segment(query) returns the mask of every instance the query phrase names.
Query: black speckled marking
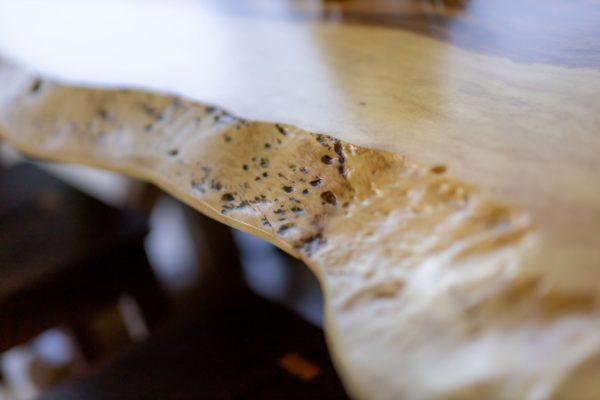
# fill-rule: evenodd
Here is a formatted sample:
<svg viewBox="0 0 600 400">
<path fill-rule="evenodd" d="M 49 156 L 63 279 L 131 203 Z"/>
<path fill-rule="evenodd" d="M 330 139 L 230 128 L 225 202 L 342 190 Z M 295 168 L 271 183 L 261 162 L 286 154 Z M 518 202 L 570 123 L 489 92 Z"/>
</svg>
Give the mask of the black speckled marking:
<svg viewBox="0 0 600 400">
<path fill-rule="evenodd" d="M 226 193 L 222 195 L 222 200 L 230 202 L 235 200 L 235 196 L 231 193 Z"/>
<path fill-rule="evenodd" d="M 327 155 L 323 155 L 321 159 L 322 163 L 328 165 L 332 164 L 333 160 L 331 156 Z"/>
<path fill-rule="evenodd" d="M 337 199 L 334 193 L 330 191 L 326 191 L 321 194 L 321 198 L 327 203 L 331 205 L 336 205 L 337 203 Z"/>
<path fill-rule="evenodd" d="M 43 82 L 41 79 L 35 79 L 30 88 L 30 93 L 33 94 L 38 93 L 40 90 L 42 86 Z"/>
<path fill-rule="evenodd" d="M 287 136 L 287 132 L 281 125 L 277 124 L 276 123 L 276 128 L 281 135 L 286 136 Z"/>
<path fill-rule="evenodd" d="M 280 226 L 277 231 L 278 234 L 281 234 L 290 229 L 293 225 L 294 224 L 284 224 Z"/>
<path fill-rule="evenodd" d="M 98 114 L 102 120 L 106 121 L 110 118 L 110 114 L 109 113 L 106 109 L 102 108 L 101 107 L 98 111 Z"/>
</svg>

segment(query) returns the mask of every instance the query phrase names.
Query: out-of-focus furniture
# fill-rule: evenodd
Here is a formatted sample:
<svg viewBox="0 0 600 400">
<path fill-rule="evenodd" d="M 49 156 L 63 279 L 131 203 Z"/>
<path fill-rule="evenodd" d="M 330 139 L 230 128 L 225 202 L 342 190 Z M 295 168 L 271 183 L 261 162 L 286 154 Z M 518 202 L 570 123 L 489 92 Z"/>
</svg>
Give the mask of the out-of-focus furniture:
<svg viewBox="0 0 600 400">
<path fill-rule="evenodd" d="M 230 233 L 228 229 L 204 217 L 200 217 L 197 222 L 207 232 L 206 245 L 213 248 L 211 266 L 205 272 L 197 303 L 170 325 L 91 376 L 66 383 L 42 395 L 42 399 L 53 400 L 121 398 L 125 399 L 156 398 L 180 399 L 184 398 L 253 399 L 318 399 L 326 398 L 345 399 L 346 395 L 328 355 L 323 332 L 285 309 L 250 292 L 241 280 L 235 247 L 231 247 Z"/>
<path fill-rule="evenodd" d="M 288 399 L 347 398 L 330 361 L 322 331 L 297 316 L 291 311 L 253 294 L 247 287 L 242 274 L 239 254 L 230 229 L 215 221 L 196 213 L 189 213 L 190 221 L 197 231 L 203 257 L 200 286 L 194 303 L 171 323 L 158 331 L 148 340 L 140 344 L 91 375 L 64 384 L 42 395 L 42 399 L 53 400 L 122 398 L 126 399 L 151 398 Z"/>
<path fill-rule="evenodd" d="M 86 361 L 93 361 L 97 354 L 89 327 L 90 318 L 99 310 L 115 303 L 123 295 L 128 295 L 135 300 L 148 329 L 155 327 L 166 313 L 168 306 L 149 265 L 144 250 L 144 239 L 148 229 L 145 220 L 135 213 L 115 209 L 85 195 L 30 164 L 23 163 L 0 171 L 0 351 L 25 342 L 46 329 L 59 326 L 68 328 L 77 340 L 81 354 Z"/>
<path fill-rule="evenodd" d="M 95 399 L 118 398 L 129 399 L 152 398 L 201 398 L 288 399 L 345 398 L 346 396 L 330 361 L 321 331 L 285 310 L 247 291 L 205 303 L 188 313 L 186 318 L 143 343 L 93 376 L 65 384 L 43 395 L 41 399 Z"/>
</svg>

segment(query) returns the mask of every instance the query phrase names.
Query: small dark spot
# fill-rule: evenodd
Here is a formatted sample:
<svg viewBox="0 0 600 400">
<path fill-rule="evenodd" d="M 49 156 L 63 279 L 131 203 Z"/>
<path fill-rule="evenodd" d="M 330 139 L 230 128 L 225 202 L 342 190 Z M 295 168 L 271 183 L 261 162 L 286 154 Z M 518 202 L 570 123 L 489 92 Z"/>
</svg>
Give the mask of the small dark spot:
<svg viewBox="0 0 600 400">
<path fill-rule="evenodd" d="M 225 142 L 231 142 L 232 139 L 231 136 L 227 135 L 224 135 L 224 138 Z"/>
<path fill-rule="evenodd" d="M 246 164 L 243 165 L 243 170 L 247 171 L 249 168 L 250 167 Z"/>
<path fill-rule="evenodd" d="M 330 147 L 328 144 L 325 136 L 321 134 L 317 134 L 316 137 L 317 142 L 323 146 L 329 149 Z"/>
<path fill-rule="evenodd" d="M 321 198 L 327 203 L 331 205 L 336 205 L 337 203 L 337 199 L 334 193 L 330 191 L 326 191 L 321 194 Z"/>
<path fill-rule="evenodd" d="M 254 181 L 257 181 L 261 180 L 261 177 L 255 177 Z"/>
<path fill-rule="evenodd" d="M 205 190 L 202 186 L 202 184 L 195 180 L 192 180 L 190 183 L 191 187 L 196 190 L 202 193 L 205 193 Z"/>
<path fill-rule="evenodd" d="M 173 149 L 169 150 L 168 154 L 171 156 L 177 156 L 179 152 L 179 150 L 177 149 Z"/>
<path fill-rule="evenodd" d="M 262 176 L 266 178 L 267 176 L 268 178 L 268 172 L 263 172 Z"/>
<path fill-rule="evenodd" d="M 203 172 L 202 183 L 205 183 L 208 178 L 211 174 L 212 170 L 210 167 L 206 166 L 202 166 L 201 168 Z"/>
<path fill-rule="evenodd" d="M 321 233 L 319 233 L 303 238 L 299 242 L 295 247 L 300 249 L 310 255 L 317 251 L 322 245 L 326 243 L 326 239 L 322 235 Z"/>
<path fill-rule="evenodd" d="M 292 202 L 299 204 L 301 204 L 301 201 L 293 197 L 289 197 L 289 200 Z"/>
<path fill-rule="evenodd" d="M 344 166 L 343 165 L 339 165 L 338 167 L 338 171 L 339 173 L 342 177 L 346 177 L 346 171 Z"/>
<path fill-rule="evenodd" d="M 102 108 L 98 111 L 98 115 L 99 115 L 101 119 L 105 121 L 109 119 L 110 115 L 106 109 Z"/>
<path fill-rule="evenodd" d="M 214 190 L 218 191 L 222 190 L 222 184 L 218 181 L 212 180 L 211 183 L 211 188 Z"/>
<path fill-rule="evenodd" d="M 344 164 L 345 160 L 345 157 L 343 153 L 343 147 L 341 143 L 341 141 L 337 140 L 334 145 L 334 150 L 337 155 L 338 155 L 338 159 L 340 163 L 340 164 Z"/>
<path fill-rule="evenodd" d="M 368 104 L 366 102 L 362 101 L 360 101 L 359 104 L 360 106 L 364 107 Z"/>
<path fill-rule="evenodd" d="M 215 111 L 216 108 L 212 106 L 206 106 L 205 109 L 207 113 L 211 113 Z"/>
<path fill-rule="evenodd" d="M 288 179 L 286 176 L 279 172 L 278 175 L 280 177 L 284 179 Z"/>
<path fill-rule="evenodd" d="M 277 124 L 275 125 L 280 134 L 284 135 L 282 136 L 287 136 L 287 132 L 281 125 Z"/>
<path fill-rule="evenodd" d="M 294 189 L 290 186 L 283 186 L 282 189 L 287 193 L 291 193 L 293 190 Z"/>
<path fill-rule="evenodd" d="M 290 224 L 284 224 L 280 226 L 277 232 L 278 233 L 280 234 L 283 233 L 289 229 L 292 225 Z"/>
<path fill-rule="evenodd" d="M 278 209 L 273 212 L 276 214 L 285 214 L 285 210 L 282 208 Z"/>
<path fill-rule="evenodd" d="M 225 193 L 224 195 L 223 193 L 222 200 L 225 201 L 229 201 L 229 202 L 234 200 L 235 198 L 235 196 L 233 194 L 229 193 Z"/>
<path fill-rule="evenodd" d="M 237 209 L 241 209 L 249 206 L 249 202 L 245 200 L 241 202 L 236 206 L 233 208 Z"/>
<path fill-rule="evenodd" d="M 309 169 L 305 167 L 301 167 L 300 170 L 301 172 L 306 174 L 309 173 Z"/>
<path fill-rule="evenodd" d="M 301 207 L 292 207 L 291 210 L 294 214 L 299 215 L 305 214 L 304 213 L 303 209 L 299 208 Z"/>
<path fill-rule="evenodd" d="M 308 189 L 304 189 L 302 192 L 302 194 L 307 195 L 309 194 L 309 190 Z"/>
<path fill-rule="evenodd" d="M 257 157 L 252 157 L 251 161 L 255 162 L 257 159 Z"/>
<path fill-rule="evenodd" d="M 431 168 L 431 172 L 435 174 L 443 174 L 447 169 L 445 165 L 438 165 Z"/>
<path fill-rule="evenodd" d="M 159 112 L 154 108 L 145 104 L 141 104 L 141 107 L 144 113 L 148 114 L 147 115 L 156 119 L 162 119 L 162 113 Z"/>
<path fill-rule="evenodd" d="M 262 225 L 267 226 L 271 226 L 271 225 L 267 218 L 265 217 L 264 217 L 261 219 Z"/>
<path fill-rule="evenodd" d="M 41 79 L 35 79 L 35 80 L 31 86 L 30 89 L 30 93 L 33 94 L 37 93 L 41 89 L 42 83 L 43 83 Z"/>
<path fill-rule="evenodd" d="M 324 155 L 321 159 L 321 161 L 325 164 L 329 165 L 331 164 L 333 159 L 328 155 Z"/>
<path fill-rule="evenodd" d="M 321 183 L 321 178 L 316 178 L 316 179 L 309 182 L 313 187 L 316 187 L 320 185 Z"/>
<path fill-rule="evenodd" d="M 269 149 L 271 148 L 271 144 L 269 143 L 265 143 L 264 148 Z"/>
<path fill-rule="evenodd" d="M 269 160 L 266 158 L 261 158 L 260 161 L 260 166 L 263 168 L 269 168 L 270 164 Z"/>
</svg>

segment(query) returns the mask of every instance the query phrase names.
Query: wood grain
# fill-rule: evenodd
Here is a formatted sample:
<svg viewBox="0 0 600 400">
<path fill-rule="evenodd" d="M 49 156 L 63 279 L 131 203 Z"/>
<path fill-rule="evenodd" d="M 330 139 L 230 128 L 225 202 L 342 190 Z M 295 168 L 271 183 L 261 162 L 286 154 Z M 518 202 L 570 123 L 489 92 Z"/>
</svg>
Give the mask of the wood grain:
<svg viewBox="0 0 600 400">
<path fill-rule="evenodd" d="M 276 2 L 266 0 L 241 7 L 240 2 L 80 2 L 61 0 L 51 4 L 26 0 L 0 2 L 0 52 L 62 83 L 51 84 L 5 64 L 0 71 L 2 134 L 19 148 L 39 156 L 98 165 L 154 181 L 212 217 L 261 236 L 305 260 L 321 278 L 328 298 L 329 332 L 346 383 L 357 396 L 389 398 L 475 395 L 544 398 L 556 393 L 591 395 L 598 372 L 598 297 L 600 293 L 600 59 L 598 1 L 536 1 Z M 125 92 L 108 89 L 134 87 L 139 90 Z M 177 101 L 160 92 L 181 95 Z"/>
<path fill-rule="evenodd" d="M 5 66 L 2 70 L 2 81 L 11 84 L 1 97 L 0 135 L 27 154 L 48 159 L 97 166 L 151 181 L 215 219 L 264 238 L 305 261 L 320 279 L 326 299 L 326 327 L 333 356 L 349 392 L 360 398 L 498 397 L 547 397 L 572 381 L 569 374 L 595 355 L 600 338 L 600 316 L 596 291 L 566 291 L 551 280 L 551 271 L 540 272 L 535 268 L 535 254 L 543 243 L 528 211 L 499 202 L 474 187 L 448 175 L 443 165 L 425 165 L 394 153 L 357 147 L 327 135 L 314 134 L 288 125 L 255 122 L 239 118 L 221 109 L 176 98 L 134 91 L 91 90 L 58 85 Z M 598 388 L 593 381 L 576 387 L 588 396 Z"/>
</svg>

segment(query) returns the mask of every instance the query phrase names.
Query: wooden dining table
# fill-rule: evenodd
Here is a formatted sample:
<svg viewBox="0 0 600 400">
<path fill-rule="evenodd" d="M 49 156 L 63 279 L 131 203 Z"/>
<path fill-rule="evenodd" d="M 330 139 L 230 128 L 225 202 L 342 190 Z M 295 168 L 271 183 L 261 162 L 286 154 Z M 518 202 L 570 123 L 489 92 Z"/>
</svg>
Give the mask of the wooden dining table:
<svg viewBox="0 0 600 400">
<path fill-rule="evenodd" d="M 600 2 L 593 0 L 368 0 L 149 1 L 1 0 L 0 5 L 0 138 L 26 155 L 47 160 L 93 166 L 151 182 L 214 219 L 260 237 L 304 261 L 320 281 L 325 298 L 325 330 L 334 363 L 351 397 L 373 399 L 486 398 L 598 398 L 600 394 Z"/>
</svg>

